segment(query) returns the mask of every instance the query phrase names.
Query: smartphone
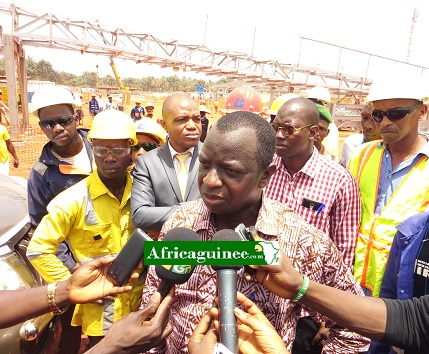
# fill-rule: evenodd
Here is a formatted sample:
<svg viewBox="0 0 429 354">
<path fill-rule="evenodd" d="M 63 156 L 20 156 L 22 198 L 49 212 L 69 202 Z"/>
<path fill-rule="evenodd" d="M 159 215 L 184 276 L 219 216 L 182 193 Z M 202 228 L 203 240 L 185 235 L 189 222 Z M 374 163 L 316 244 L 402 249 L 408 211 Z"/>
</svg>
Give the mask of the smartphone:
<svg viewBox="0 0 429 354">
<path fill-rule="evenodd" d="M 324 209 L 325 205 L 324 203 L 318 202 L 314 200 L 312 200 L 308 198 L 303 198 L 302 205 L 303 206 L 310 209 L 311 210 L 313 210 L 319 213 L 320 212 Z"/>
<path fill-rule="evenodd" d="M 107 273 L 115 282 L 119 286 L 125 285 L 134 271 L 142 260 L 144 256 L 144 242 L 152 240 L 147 234 L 137 227 L 114 261 L 108 269 Z"/>
</svg>

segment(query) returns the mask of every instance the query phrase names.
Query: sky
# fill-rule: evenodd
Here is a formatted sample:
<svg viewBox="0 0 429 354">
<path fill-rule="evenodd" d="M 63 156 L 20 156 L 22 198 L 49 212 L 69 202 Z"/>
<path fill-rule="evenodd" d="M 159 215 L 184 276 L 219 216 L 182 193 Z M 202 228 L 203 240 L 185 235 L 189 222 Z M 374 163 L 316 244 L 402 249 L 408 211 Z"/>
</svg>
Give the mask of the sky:
<svg viewBox="0 0 429 354">
<path fill-rule="evenodd" d="M 305 1 L 273 0 L 256 1 L 252 0 L 218 0 L 212 1 L 178 0 L 126 0 L 113 2 L 101 1 L 16 0 L 15 5 L 25 8 L 40 10 L 83 20 L 97 20 L 103 25 L 120 27 L 129 32 L 150 33 L 163 40 L 176 39 L 187 44 L 204 44 L 211 49 L 234 50 L 254 55 L 257 59 L 275 59 L 283 63 L 294 63 L 363 76 L 368 66 L 368 56 L 308 41 L 301 41 L 300 36 L 406 62 L 409 46 L 413 12 L 418 8 L 418 17 L 414 26 L 408 62 L 429 68 L 427 44 L 429 29 L 429 0 L 390 0 L 332 1 L 309 0 Z M 31 47 L 25 47 L 26 55 L 38 60 L 45 59 L 52 63 L 54 70 L 80 74 L 85 71 L 94 71 L 97 64 L 100 76 L 113 75 L 107 57 Z M 162 69 L 154 65 L 136 64 L 131 61 L 116 60 L 116 66 L 121 77 L 168 76 L 176 74 L 170 68 Z M 370 74 L 375 75 L 377 70 L 386 69 L 379 59 L 370 58 Z M 216 80 L 214 76 L 179 72 L 177 75 Z M 8 33 L 10 18 L 0 15 L 4 33 Z"/>
</svg>

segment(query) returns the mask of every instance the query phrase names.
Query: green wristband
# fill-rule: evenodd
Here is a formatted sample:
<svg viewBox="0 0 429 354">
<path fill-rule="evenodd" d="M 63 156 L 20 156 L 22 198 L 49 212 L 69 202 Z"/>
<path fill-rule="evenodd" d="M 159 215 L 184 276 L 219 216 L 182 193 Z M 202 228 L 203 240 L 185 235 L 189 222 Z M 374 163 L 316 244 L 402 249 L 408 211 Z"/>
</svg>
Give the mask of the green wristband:
<svg viewBox="0 0 429 354">
<path fill-rule="evenodd" d="M 292 301 L 296 302 L 302 299 L 302 298 L 306 293 L 307 292 L 310 280 L 309 279 L 307 276 L 303 275 L 303 283 L 299 291 L 292 300 Z"/>
</svg>

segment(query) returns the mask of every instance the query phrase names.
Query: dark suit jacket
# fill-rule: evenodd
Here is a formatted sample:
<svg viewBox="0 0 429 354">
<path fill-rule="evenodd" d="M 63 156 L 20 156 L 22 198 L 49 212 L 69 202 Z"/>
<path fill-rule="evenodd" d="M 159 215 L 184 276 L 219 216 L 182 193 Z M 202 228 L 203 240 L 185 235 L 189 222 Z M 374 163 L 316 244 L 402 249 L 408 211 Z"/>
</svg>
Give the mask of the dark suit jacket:
<svg viewBox="0 0 429 354">
<path fill-rule="evenodd" d="M 185 196 L 185 200 L 183 200 L 180 192 L 178 181 L 171 154 L 167 142 L 160 147 L 138 157 L 133 173 L 134 178 L 131 197 L 131 210 L 133 225 L 145 231 L 160 231 L 163 224 L 168 217 L 181 203 L 198 199 L 200 195 L 198 187 L 197 179 L 199 164 L 198 157 L 203 143 L 199 143 L 195 148 L 191 159 Z"/>
</svg>

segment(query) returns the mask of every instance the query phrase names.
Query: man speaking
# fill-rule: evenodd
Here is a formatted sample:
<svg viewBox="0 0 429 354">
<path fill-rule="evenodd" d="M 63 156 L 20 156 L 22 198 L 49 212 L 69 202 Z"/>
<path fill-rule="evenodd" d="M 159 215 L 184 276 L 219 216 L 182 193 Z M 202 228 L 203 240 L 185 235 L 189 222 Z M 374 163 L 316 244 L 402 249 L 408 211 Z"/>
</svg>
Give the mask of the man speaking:
<svg viewBox="0 0 429 354">
<path fill-rule="evenodd" d="M 172 228 L 181 227 L 189 228 L 197 232 L 203 241 L 211 241 L 215 233 L 224 229 L 234 229 L 242 222 L 246 227 L 254 226 L 260 238 L 269 241 L 279 241 L 279 248 L 288 255 L 296 269 L 315 281 L 357 294 L 363 294 L 348 268 L 343 262 L 341 255 L 328 236 L 316 228 L 310 225 L 281 203 L 265 198 L 262 190 L 275 170 L 275 166 L 271 164 L 275 148 L 275 134 L 269 123 L 259 116 L 245 111 L 237 111 L 221 118 L 211 130 L 203 146 L 199 156 L 198 186 L 202 198 L 185 204 L 172 213 L 163 226 L 160 237 Z M 153 352 L 182 353 L 187 352 L 187 344 L 192 333 L 201 318 L 215 301 L 217 277 L 214 270 L 207 266 L 196 266 L 192 275 L 186 283 L 176 287 L 175 300 L 171 308 L 170 320 L 174 328 L 172 334 L 167 338 L 165 347 L 157 347 Z M 300 313 L 301 307 L 298 303 L 280 298 L 255 281 L 247 282 L 240 269 L 237 278 L 237 289 L 256 303 L 271 322 L 290 351 L 295 335 L 295 329 Z M 342 327 L 312 311 L 311 316 L 326 322 L 332 333 L 324 346 L 325 353 L 351 353 L 366 352 L 369 340 Z M 152 265 L 149 270 L 143 295 L 143 306 L 149 299 L 150 295 L 156 291 L 160 282 Z"/>
</svg>

